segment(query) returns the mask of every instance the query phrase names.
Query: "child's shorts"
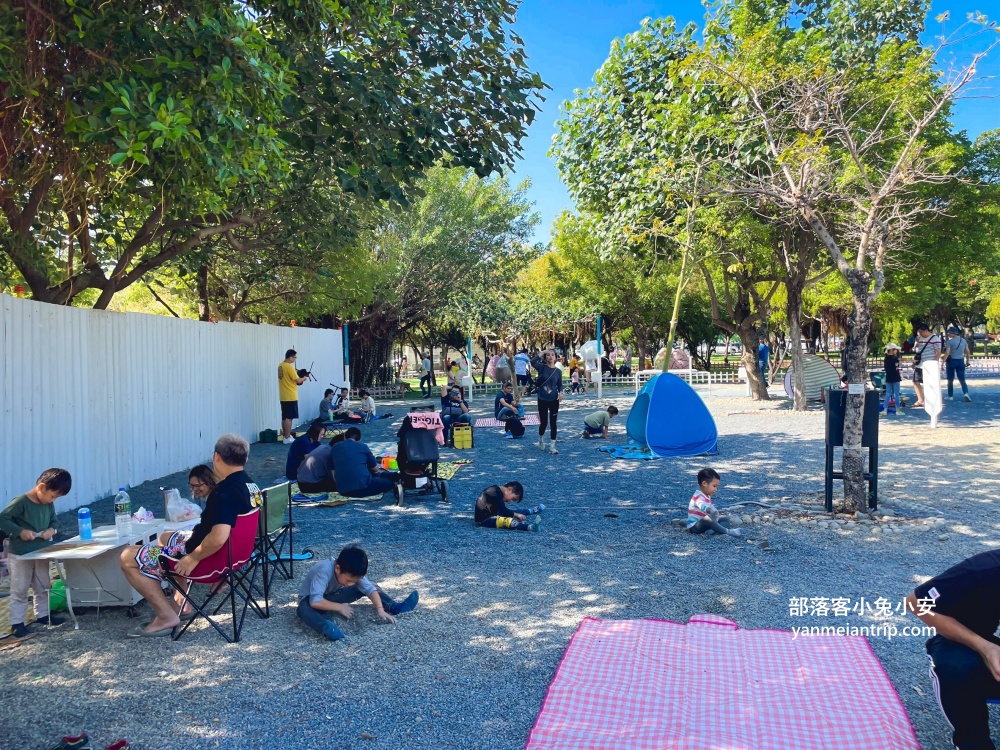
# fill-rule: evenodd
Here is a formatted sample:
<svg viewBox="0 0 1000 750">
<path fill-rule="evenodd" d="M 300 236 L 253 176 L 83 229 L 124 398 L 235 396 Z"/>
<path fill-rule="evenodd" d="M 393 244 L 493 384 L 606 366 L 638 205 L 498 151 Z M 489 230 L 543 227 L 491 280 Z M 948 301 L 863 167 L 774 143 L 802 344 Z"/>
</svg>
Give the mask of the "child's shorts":
<svg viewBox="0 0 1000 750">
<path fill-rule="evenodd" d="M 180 530 L 172 533 L 168 540 L 167 544 L 163 546 L 151 543 L 141 546 L 135 556 L 139 571 L 145 576 L 158 581 L 163 581 L 163 573 L 159 563 L 159 557 L 163 555 L 173 558 L 179 558 L 187 555 L 186 544 L 193 534 L 193 530 Z"/>
<path fill-rule="evenodd" d="M 589 426 L 585 421 L 583 426 L 586 431 L 591 435 L 603 435 L 603 427 L 597 427 L 597 428 Z"/>
</svg>

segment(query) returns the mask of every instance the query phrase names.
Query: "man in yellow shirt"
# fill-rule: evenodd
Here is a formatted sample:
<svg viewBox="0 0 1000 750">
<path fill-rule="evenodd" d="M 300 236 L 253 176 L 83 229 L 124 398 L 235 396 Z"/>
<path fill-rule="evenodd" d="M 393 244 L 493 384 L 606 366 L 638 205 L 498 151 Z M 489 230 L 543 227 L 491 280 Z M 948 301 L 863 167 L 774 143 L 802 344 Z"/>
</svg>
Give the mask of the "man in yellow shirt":
<svg viewBox="0 0 1000 750">
<path fill-rule="evenodd" d="M 294 366 L 298 353 L 292 349 L 288 349 L 284 361 L 279 364 L 278 370 L 279 392 L 279 398 L 281 406 L 283 444 L 291 444 L 294 440 L 291 434 L 293 420 L 299 418 L 297 387 L 305 381 L 306 377 L 300 377 Z"/>
</svg>

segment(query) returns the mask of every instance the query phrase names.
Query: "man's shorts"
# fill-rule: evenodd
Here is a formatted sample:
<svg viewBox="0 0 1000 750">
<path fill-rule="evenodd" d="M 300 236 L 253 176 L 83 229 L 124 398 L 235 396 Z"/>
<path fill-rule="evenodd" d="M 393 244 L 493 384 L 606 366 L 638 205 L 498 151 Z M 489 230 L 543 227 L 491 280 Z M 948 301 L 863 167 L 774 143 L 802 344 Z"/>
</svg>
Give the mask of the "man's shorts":
<svg viewBox="0 0 1000 750">
<path fill-rule="evenodd" d="M 281 401 L 281 411 L 283 420 L 291 420 L 299 418 L 298 405 L 298 401 Z"/>
<path fill-rule="evenodd" d="M 920 384 L 924 383 L 923 382 L 923 371 L 921 366 L 917 365 L 913 371 L 912 382 Z"/>
<path fill-rule="evenodd" d="M 172 558 L 179 559 L 187 554 L 186 543 L 193 534 L 193 530 L 180 530 L 172 533 L 166 545 L 162 546 L 158 544 L 149 543 L 140 547 L 135 557 L 140 573 L 154 580 L 163 581 L 163 574 L 159 562 L 159 557 L 165 555 Z"/>
<path fill-rule="evenodd" d="M 517 377 L 517 381 L 519 385 L 527 385 L 529 381 L 528 380 L 528 374 L 519 374 L 515 377 Z"/>
</svg>

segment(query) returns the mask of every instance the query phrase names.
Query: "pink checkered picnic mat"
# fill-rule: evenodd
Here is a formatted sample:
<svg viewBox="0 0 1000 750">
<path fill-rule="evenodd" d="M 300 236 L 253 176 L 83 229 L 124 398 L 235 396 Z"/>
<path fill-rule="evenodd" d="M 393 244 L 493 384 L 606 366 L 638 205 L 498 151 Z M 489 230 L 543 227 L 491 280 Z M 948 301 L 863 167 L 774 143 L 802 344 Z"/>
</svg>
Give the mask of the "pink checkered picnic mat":
<svg viewBox="0 0 1000 750">
<path fill-rule="evenodd" d="M 479 428 L 490 427 L 499 428 L 505 426 L 505 421 L 501 421 L 493 418 L 479 418 L 474 423 L 474 427 Z M 522 418 L 522 424 L 527 426 L 534 425 L 539 425 L 539 418 L 537 414 L 530 414 Z"/>
<path fill-rule="evenodd" d="M 657 620 L 608 621 L 586 618 L 572 638 L 548 690 L 525 750 L 765 750 L 921 750 L 906 713 L 883 667 L 863 637 L 816 636 L 792 638 L 792 632 L 771 630 L 740 630 L 734 622 L 715 615 L 697 615 L 686 624 Z M 861 712 L 844 708 L 863 706 Z"/>
</svg>

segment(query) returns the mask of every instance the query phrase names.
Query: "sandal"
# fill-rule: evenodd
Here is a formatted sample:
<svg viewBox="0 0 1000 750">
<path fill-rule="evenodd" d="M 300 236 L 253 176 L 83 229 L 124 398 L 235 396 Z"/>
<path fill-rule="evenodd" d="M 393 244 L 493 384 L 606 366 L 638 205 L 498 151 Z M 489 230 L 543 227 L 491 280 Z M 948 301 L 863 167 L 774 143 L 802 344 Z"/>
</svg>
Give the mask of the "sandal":
<svg viewBox="0 0 1000 750">
<path fill-rule="evenodd" d="M 171 636 L 175 628 L 171 627 L 156 631 L 146 631 L 142 625 L 133 628 L 127 632 L 126 636 L 132 638 L 163 637 Z"/>
</svg>

